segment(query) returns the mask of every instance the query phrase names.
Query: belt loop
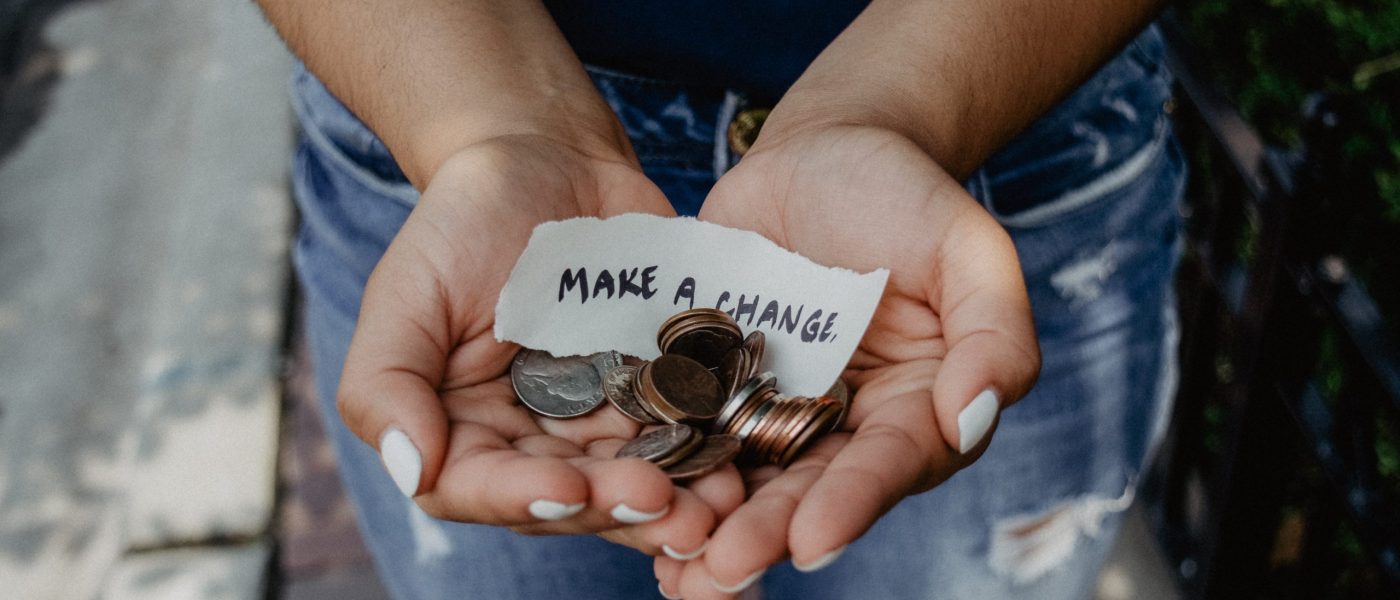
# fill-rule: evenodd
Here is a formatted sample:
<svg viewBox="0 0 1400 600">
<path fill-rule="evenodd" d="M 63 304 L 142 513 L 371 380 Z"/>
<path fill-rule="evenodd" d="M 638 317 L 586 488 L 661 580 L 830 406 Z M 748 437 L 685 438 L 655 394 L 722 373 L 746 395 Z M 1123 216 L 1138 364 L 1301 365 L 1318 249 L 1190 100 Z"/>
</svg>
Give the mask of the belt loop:
<svg viewBox="0 0 1400 600">
<path fill-rule="evenodd" d="M 717 180 L 731 167 L 730 152 L 728 138 L 728 128 L 738 112 L 742 99 L 740 95 L 730 90 L 725 90 L 725 96 L 717 114 L 714 132 L 714 150 L 713 165 L 714 175 Z"/>
</svg>

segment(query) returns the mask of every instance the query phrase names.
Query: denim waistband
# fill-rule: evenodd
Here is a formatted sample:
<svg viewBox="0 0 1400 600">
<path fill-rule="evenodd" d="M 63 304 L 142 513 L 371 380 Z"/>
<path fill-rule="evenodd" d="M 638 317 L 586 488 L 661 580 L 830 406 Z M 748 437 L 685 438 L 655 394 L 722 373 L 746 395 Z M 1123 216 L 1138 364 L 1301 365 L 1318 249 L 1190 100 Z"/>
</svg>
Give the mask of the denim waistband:
<svg viewBox="0 0 1400 600">
<path fill-rule="evenodd" d="M 985 162 L 968 185 L 1007 226 L 1032 226 L 1044 212 L 1036 209 L 1062 204 L 1066 195 L 1093 195 L 1093 186 L 1116 180 L 1115 175 L 1130 175 L 1131 165 L 1145 162 L 1160 144 L 1165 126 L 1164 106 L 1171 93 L 1171 77 L 1162 65 L 1163 43 L 1154 25 L 1143 32 L 1092 77 Z M 728 146 L 726 132 L 734 116 L 752 105 L 742 90 L 681 84 L 588 66 L 588 72 L 605 101 L 617 115 L 644 165 L 709 172 L 716 178 L 740 159 Z M 390 196 L 412 204 L 418 198 L 383 143 L 298 62 L 293 79 L 293 101 L 309 142 Z"/>
</svg>

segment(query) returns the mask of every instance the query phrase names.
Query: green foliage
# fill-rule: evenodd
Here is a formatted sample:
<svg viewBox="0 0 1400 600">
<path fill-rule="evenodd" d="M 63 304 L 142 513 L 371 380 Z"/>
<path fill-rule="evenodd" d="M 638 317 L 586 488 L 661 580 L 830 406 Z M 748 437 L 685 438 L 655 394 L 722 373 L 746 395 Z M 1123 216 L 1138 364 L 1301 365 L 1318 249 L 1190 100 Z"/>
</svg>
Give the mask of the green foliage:
<svg viewBox="0 0 1400 600">
<path fill-rule="evenodd" d="M 1302 143 L 1301 106 L 1308 93 L 1325 91 L 1345 106 L 1343 136 L 1322 159 L 1334 161 L 1335 197 L 1323 201 L 1328 211 L 1338 215 L 1336 222 L 1325 224 L 1341 230 L 1335 250 L 1348 258 L 1392 320 L 1400 318 L 1400 221 L 1400 61 L 1400 0 L 1265 0 L 1261 2 L 1234 2 L 1230 0 L 1189 0 L 1177 5 L 1178 14 L 1208 66 L 1210 77 L 1221 84 L 1246 117 L 1272 143 L 1287 147 Z"/>
</svg>

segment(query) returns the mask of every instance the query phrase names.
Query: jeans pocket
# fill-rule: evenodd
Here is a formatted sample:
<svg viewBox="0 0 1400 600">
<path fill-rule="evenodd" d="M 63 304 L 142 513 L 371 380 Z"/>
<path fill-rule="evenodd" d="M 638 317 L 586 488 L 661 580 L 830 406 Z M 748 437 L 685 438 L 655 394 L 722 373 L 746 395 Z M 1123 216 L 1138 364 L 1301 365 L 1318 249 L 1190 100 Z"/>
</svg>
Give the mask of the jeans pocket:
<svg viewBox="0 0 1400 600">
<path fill-rule="evenodd" d="M 1142 166 L 1161 151 L 1170 120 L 1163 107 L 1170 96 L 1170 79 L 1160 64 L 1163 47 L 1155 27 L 1147 29 L 1101 69 L 1093 77 L 986 161 L 980 174 L 986 193 L 983 204 L 1008 227 L 1040 227 L 1055 217 L 1088 204 Z"/>
<path fill-rule="evenodd" d="M 979 199 L 990 213 L 1004 226 L 1010 228 L 1034 228 L 1047 226 L 1078 212 L 1088 210 L 1095 204 L 1112 198 L 1115 192 L 1131 184 L 1146 173 L 1172 142 L 1169 120 L 1164 116 L 1156 122 L 1153 137 L 1132 152 L 1123 156 L 1104 169 L 1086 168 L 1102 161 L 1096 155 L 1102 151 L 1102 146 L 1086 144 L 1072 147 L 1040 159 L 1013 178 L 1003 178 L 994 182 L 995 174 L 984 169 L 977 174 L 981 181 Z M 1074 179 L 1065 178 L 1065 171 L 1077 169 L 1088 176 Z M 1076 123 L 1075 127 L 1088 129 L 1092 125 Z"/>
<path fill-rule="evenodd" d="M 416 205 L 419 193 L 408 181 L 382 141 L 350 111 L 303 66 L 298 65 L 293 77 L 291 96 L 294 110 L 302 127 L 306 143 L 331 168 L 343 175 L 354 179 L 377 195 L 382 196 L 410 208 Z"/>
</svg>

